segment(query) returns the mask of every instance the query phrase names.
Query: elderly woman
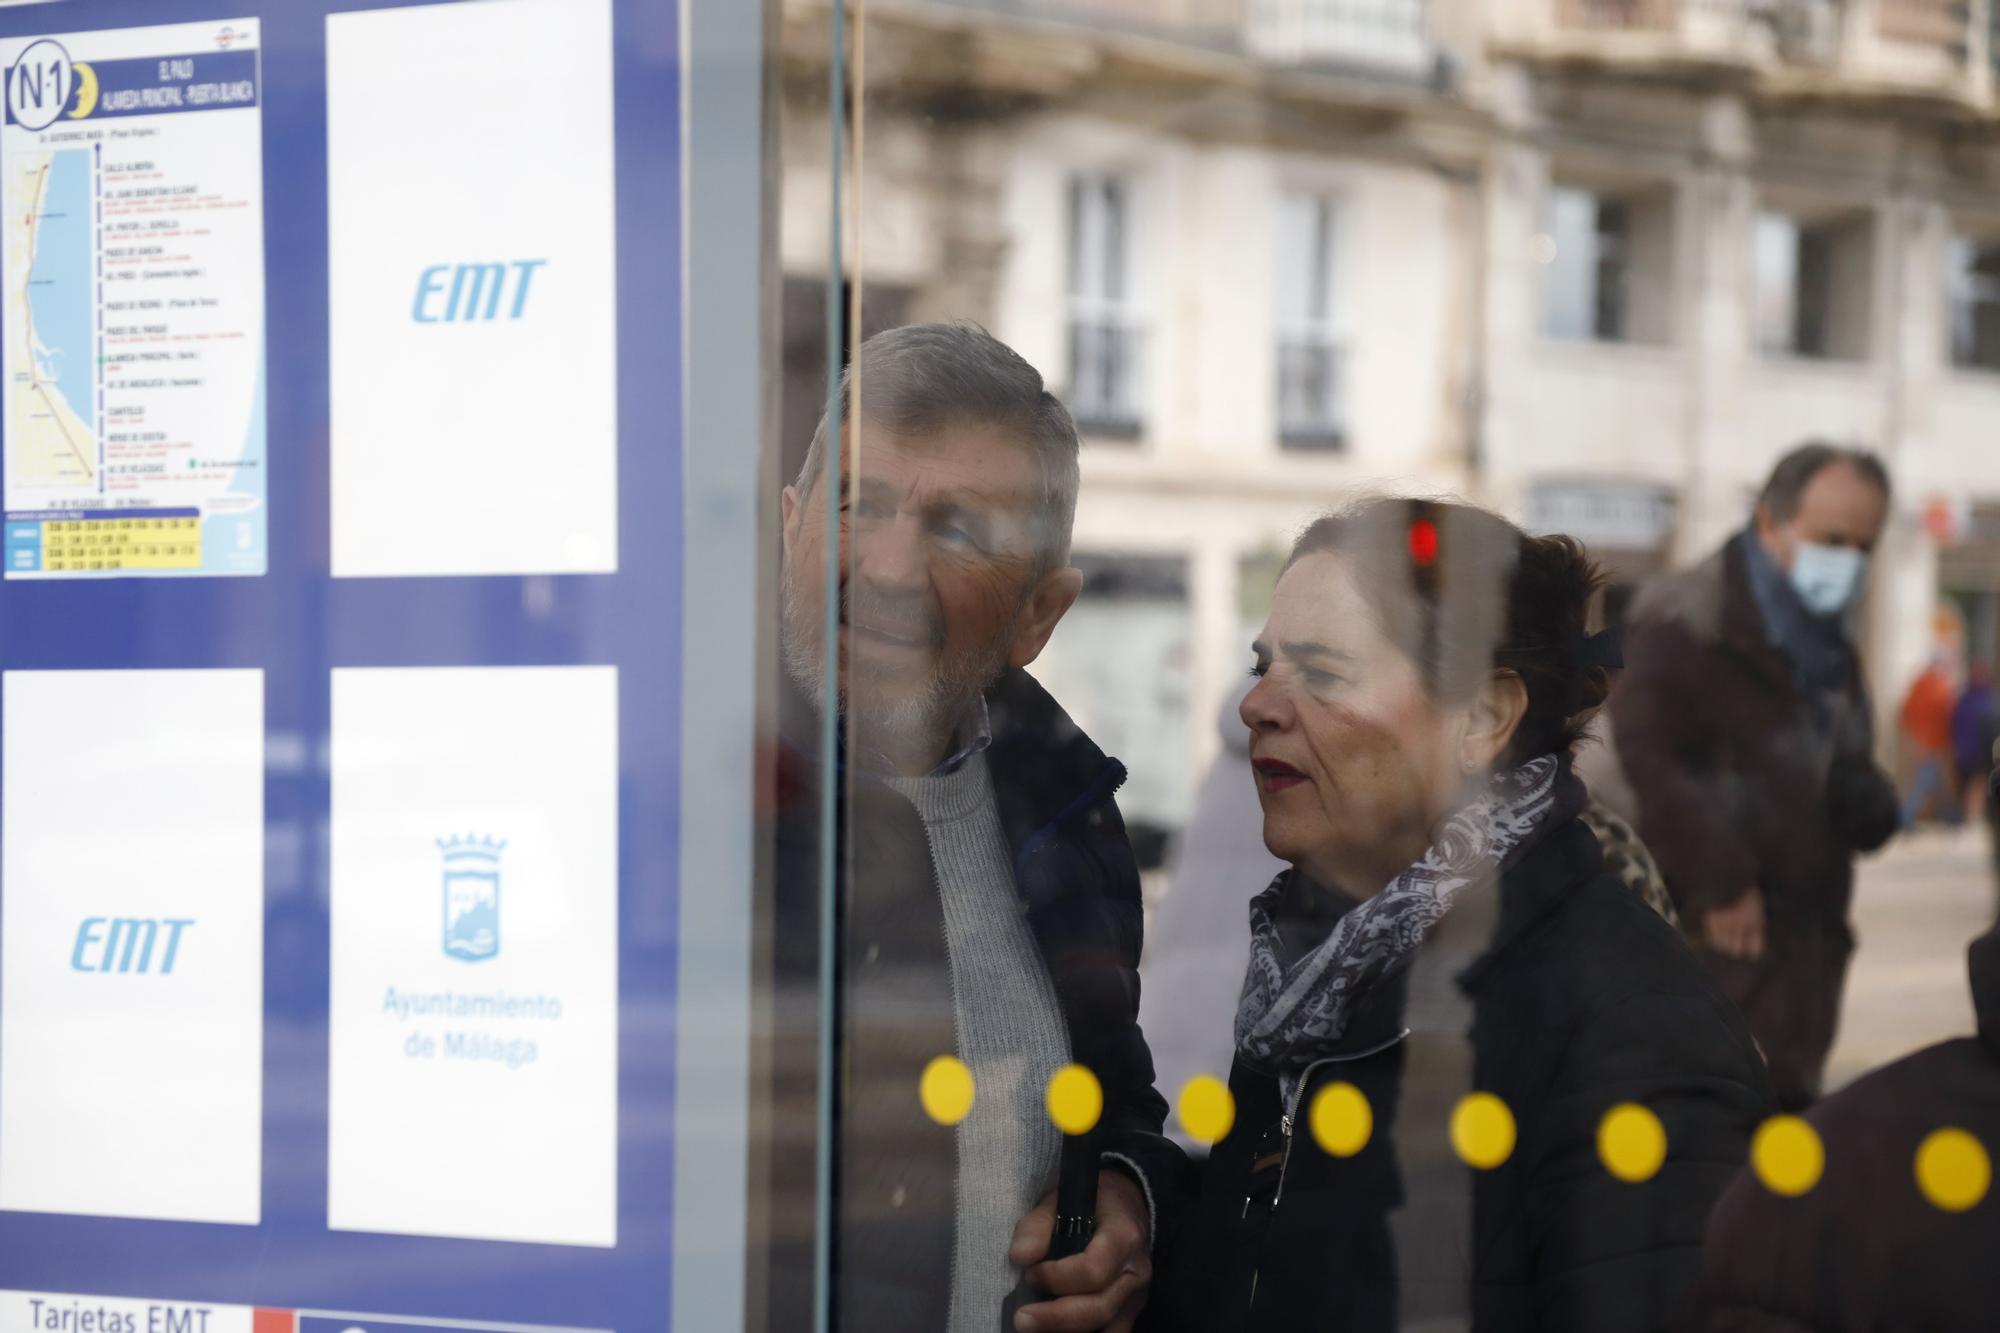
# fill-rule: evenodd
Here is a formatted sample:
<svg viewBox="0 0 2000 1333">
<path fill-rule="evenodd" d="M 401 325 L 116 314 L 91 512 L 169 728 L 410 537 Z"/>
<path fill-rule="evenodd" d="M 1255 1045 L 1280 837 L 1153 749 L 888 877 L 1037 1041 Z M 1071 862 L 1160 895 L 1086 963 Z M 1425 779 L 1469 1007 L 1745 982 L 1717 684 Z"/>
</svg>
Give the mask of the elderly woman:
<svg viewBox="0 0 2000 1333">
<path fill-rule="evenodd" d="M 1242 703 L 1268 849 L 1291 867 L 1251 903 L 1251 961 L 1235 1023 L 1234 1126 L 1211 1154 L 1154 1304 L 1161 1323 L 1190 1330 L 1393 1329 L 1398 1314 L 1397 1259 L 1388 1216 L 1402 1202 L 1392 1138 L 1446 1137 L 1445 1117 L 1395 1124 L 1403 1085 L 1407 966 L 1455 906 L 1465 920 L 1483 919 L 1473 961 L 1455 980 L 1470 1004 L 1470 1087 L 1506 1109 L 1462 1126 L 1471 1219 L 1456 1272 L 1465 1281 L 1475 1330 L 1569 1329 L 1600 1333 L 1668 1327 L 1696 1270 L 1703 1220 L 1771 1105 L 1767 1078 L 1749 1035 L 1672 928 L 1606 869 L 1597 839 L 1578 817 L 1588 799 L 1570 764 L 1585 721 L 1608 691 L 1608 653 L 1586 631 L 1586 609 L 1601 577 L 1573 539 L 1530 537 L 1490 513 L 1460 505 L 1382 498 L 1312 524 L 1294 547 L 1254 653 L 1257 684 Z M 1615 1178 L 1598 1157 L 1604 1115 L 1624 1103 L 1643 1105 L 1665 1130 L 1666 1157 Z M 1349 1084 L 1323 1109 L 1317 1098 L 1334 1084 Z M 1415 1244 L 1448 1247 L 1448 1237 L 1424 1234 Z"/>
</svg>

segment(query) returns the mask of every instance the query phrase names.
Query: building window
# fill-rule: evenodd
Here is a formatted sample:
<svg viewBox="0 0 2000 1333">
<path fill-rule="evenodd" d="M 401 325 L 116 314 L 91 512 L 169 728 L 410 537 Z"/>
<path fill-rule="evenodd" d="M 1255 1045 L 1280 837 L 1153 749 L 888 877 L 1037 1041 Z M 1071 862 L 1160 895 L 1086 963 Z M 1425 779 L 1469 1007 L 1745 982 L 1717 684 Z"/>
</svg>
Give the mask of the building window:
<svg viewBox="0 0 2000 1333">
<path fill-rule="evenodd" d="M 1758 350 L 1767 354 L 1825 355 L 1819 336 L 1823 331 L 1822 311 L 1809 313 L 1809 307 L 1823 305 L 1823 246 L 1808 245 L 1797 222 L 1781 214 L 1763 213 L 1757 218 L 1754 242 L 1754 317 Z"/>
<path fill-rule="evenodd" d="M 1280 443 L 1287 449 L 1328 449 L 1341 447 L 1345 437 L 1344 390 L 1344 352 L 1335 323 L 1336 210 L 1333 198 L 1318 194 L 1289 194 L 1282 199 L 1278 213 L 1277 338 L 1277 397 Z"/>
<path fill-rule="evenodd" d="M 1810 221 L 1784 213 L 1765 211 L 1757 219 L 1753 244 L 1754 296 L 1753 318 L 1758 349 L 1767 354 L 1822 359 L 1862 360 L 1868 356 L 1868 306 L 1873 277 L 1870 228 L 1865 217 Z"/>
<path fill-rule="evenodd" d="M 1951 242 L 1949 281 L 1951 355 L 1955 366 L 2000 371 L 2000 243 L 1960 236 Z"/>
<path fill-rule="evenodd" d="M 1546 334 L 1557 339 L 1655 343 L 1667 342 L 1671 322 L 1672 208 L 1665 191 L 1617 194 L 1564 186 L 1550 190 L 1544 233 L 1536 239 L 1537 258 L 1546 267 L 1544 323 Z"/>
<path fill-rule="evenodd" d="M 1070 264 L 1068 297 L 1069 405 L 1081 432 L 1135 438 L 1143 427 L 1138 397 L 1142 331 L 1132 304 L 1131 204 L 1129 183 L 1120 177 L 1084 175 L 1073 178 L 1070 185 Z"/>
</svg>

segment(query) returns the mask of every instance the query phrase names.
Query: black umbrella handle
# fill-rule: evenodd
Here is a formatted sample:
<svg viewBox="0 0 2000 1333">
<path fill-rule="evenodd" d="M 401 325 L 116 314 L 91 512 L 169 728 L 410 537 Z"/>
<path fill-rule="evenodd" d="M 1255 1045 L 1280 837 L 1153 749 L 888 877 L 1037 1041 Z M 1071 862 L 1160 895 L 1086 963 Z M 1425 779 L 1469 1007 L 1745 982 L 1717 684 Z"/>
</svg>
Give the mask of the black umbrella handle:
<svg viewBox="0 0 2000 1333">
<path fill-rule="evenodd" d="M 1086 1248 L 1095 1231 L 1099 1165 L 1094 1133 L 1080 1135 L 1065 1135 L 1060 1160 L 1055 1222 L 1046 1259 L 1053 1261 L 1079 1254 Z"/>
<path fill-rule="evenodd" d="M 1059 1172 L 1055 1221 L 1043 1262 L 1052 1262 L 1083 1253 L 1095 1231 L 1098 1165 L 1094 1134 L 1064 1137 Z M 1050 1298 L 1030 1285 L 1024 1277 L 1003 1305 L 1001 1323 L 1002 1333 L 1013 1333 L 1015 1312 L 1024 1306 Z"/>
</svg>

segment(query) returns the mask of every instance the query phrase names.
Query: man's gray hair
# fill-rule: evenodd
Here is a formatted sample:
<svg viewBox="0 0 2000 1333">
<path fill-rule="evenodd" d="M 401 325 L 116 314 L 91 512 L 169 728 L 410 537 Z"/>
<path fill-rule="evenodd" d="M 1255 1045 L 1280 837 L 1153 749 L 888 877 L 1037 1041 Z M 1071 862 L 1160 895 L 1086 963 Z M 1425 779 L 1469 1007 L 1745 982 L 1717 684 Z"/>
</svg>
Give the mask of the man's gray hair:
<svg viewBox="0 0 2000 1333">
<path fill-rule="evenodd" d="M 1067 564 L 1079 486 L 1078 435 L 1069 411 L 1045 386 L 1041 375 L 1019 354 L 974 323 L 952 322 L 908 325 L 880 332 L 863 343 L 858 353 L 866 419 L 899 434 L 917 434 L 964 422 L 988 425 L 1012 433 L 1035 455 L 1042 477 L 1042 496 L 1033 519 L 1038 559 L 1043 571 Z M 801 496 L 811 496 L 824 473 L 833 420 L 823 413 L 795 484 Z M 852 367 L 841 376 L 839 419 L 851 418 Z"/>
<path fill-rule="evenodd" d="M 1796 447 L 1780 459 L 1774 467 L 1758 499 L 1758 506 L 1767 510 L 1774 522 L 1785 523 L 1797 515 L 1805 491 L 1813 479 L 1828 467 L 1843 464 L 1852 468 L 1881 492 L 1885 500 L 1892 498 L 1892 485 L 1887 469 L 1878 456 L 1864 449 L 1841 447 L 1821 441 L 1810 441 Z"/>
</svg>

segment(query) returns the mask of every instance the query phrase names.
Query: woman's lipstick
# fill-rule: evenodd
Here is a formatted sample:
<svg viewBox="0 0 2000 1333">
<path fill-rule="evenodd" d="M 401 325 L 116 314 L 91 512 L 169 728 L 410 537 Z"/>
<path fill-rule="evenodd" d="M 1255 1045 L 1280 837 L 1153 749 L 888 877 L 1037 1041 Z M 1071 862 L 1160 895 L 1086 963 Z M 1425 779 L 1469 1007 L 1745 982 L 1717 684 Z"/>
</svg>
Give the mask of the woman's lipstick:
<svg viewBox="0 0 2000 1333">
<path fill-rule="evenodd" d="M 1252 765 L 1264 790 L 1274 793 L 1307 781 L 1306 775 L 1292 766 L 1273 759 L 1256 759 Z"/>
</svg>

